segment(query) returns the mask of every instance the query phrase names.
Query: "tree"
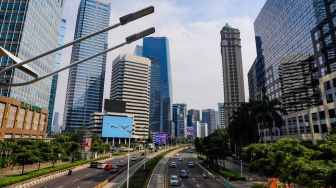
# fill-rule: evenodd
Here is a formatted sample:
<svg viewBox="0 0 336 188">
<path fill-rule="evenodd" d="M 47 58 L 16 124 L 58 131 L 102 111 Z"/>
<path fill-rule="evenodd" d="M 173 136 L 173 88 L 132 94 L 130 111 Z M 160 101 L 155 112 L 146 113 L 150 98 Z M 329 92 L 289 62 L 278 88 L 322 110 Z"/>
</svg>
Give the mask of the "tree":
<svg viewBox="0 0 336 188">
<path fill-rule="evenodd" d="M 40 168 L 40 162 L 45 162 L 50 160 L 52 155 L 52 146 L 51 148 L 50 143 L 41 141 L 37 141 L 36 143 L 36 147 L 37 147 L 35 151 L 37 151 L 37 154 L 36 154 L 38 158 L 38 171 Z"/>
<path fill-rule="evenodd" d="M 208 136 L 203 138 L 202 141 L 203 147 L 201 152 L 205 154 L 209 160 L 213 160 L 224 159 L 230 154 L 229 140 L 229 136 L 226 130 L 222 128 L 220 129 L 216 129 L 213 133 Z"/>
<path fill-rule="evenodd" d="M 36 155 L 37 151 L 36 150 L 36 146 L 34 142 L 30 140 L 22 140 L 18 142 L 18 147 L 16 147 L 13 151 L 13 163 L 22 165 L 22 175 L 24 172 L 24 166 L 30 164 L 32 164 L 38 161 L 38 157 Z"/>
<path fill-rule="evenodd" d="M 50 158 L 53 164 L 53 167 L 55 163 L 62 158 L 63 155 L 63 158 L 66 154 L 65 150 L 60 143 L 56 142 L 51 142 L 51 156 Z"/>
<path fill-rule="evenodd" d="M 79 143 L 78 142 L 70 141 L 68 143 L 67 141 L 64 145 L 68 154 L 71 156 L 71 162 L 74 162 L 76 158 L 77 159 L 80 159 L 81 155 L 80 151 L 81 147 Z"/>
<path fill-rule="evenodd" d="M 0 141 L 0 153 L 6 157 L 7 159 L 7 166 L 10 166 L 11 162 L 12 164 L 11 158 L 14 148 L 15 150 L 18 146 L 19 145 L 15 142 L 9 141 Z"/>
<path fill-rule="evenodd" d="M 282 118 L 281 115 L 285 115 L 288 113 L 283 109 L 281 107 L 281 102 L 277 99 L 269 100 L 268 96 L 264 96 L 261 102 L 259 103 L 258 104 L 254 110 L 255 110 L 257 119 L 260 126 L 259 128 L 262 129 L 268 128 L 270 130 L 271 134 L 271 140 L 273 143 L 273 132 L 272 130 L 273 126 L 273 122 L 277 128 L 281 129 L 284 123 Z"/>
</svg>

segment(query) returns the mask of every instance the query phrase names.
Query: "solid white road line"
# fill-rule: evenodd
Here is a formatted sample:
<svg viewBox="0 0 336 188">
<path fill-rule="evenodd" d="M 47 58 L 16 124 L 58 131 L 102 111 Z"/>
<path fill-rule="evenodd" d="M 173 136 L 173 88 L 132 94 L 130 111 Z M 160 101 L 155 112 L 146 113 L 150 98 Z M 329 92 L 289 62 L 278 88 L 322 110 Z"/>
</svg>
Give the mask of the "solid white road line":
<svg viewBox="0 0 336 188">
<path fill-rule="evenodd" d="M 89 174 L 85 175 L 87 176 L 91 175 Z"/>
<path fill-rule="evenodd" d="M 79 180 L 80 179 L 77 179 L 72 182 L 75 182 Z"/>
</svg>

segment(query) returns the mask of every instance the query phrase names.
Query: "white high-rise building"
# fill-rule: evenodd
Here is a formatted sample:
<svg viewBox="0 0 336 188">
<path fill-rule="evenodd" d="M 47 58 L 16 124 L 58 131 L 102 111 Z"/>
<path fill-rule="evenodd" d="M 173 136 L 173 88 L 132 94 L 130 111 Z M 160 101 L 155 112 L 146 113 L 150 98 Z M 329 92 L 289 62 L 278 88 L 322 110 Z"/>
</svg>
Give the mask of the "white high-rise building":
<svg viewBox="0 0 336 188">
<path fill-rule="evenodd" d="M 195 130 L 196 134 L 195 136 L 199 138 L 203 138 L 207 136 L 208 136 L 208 124 L 206 123 L 201 123 L 198 121 L 195 122 L 196 132 Z"/>
<path fill-rule="evenodd" d="M 113 62 L 111 81 L 110 99 L 118 100 L 126 102 L 126 109 L 125 113 L 134 115 L 133 124 L 133 129 L 132 138 L 148 138 L 149 114 L 149 103 L 150 81 L 150 69 L 151 63 L 149 59 L 129 54 L 119 55 Z"/>
</svg>

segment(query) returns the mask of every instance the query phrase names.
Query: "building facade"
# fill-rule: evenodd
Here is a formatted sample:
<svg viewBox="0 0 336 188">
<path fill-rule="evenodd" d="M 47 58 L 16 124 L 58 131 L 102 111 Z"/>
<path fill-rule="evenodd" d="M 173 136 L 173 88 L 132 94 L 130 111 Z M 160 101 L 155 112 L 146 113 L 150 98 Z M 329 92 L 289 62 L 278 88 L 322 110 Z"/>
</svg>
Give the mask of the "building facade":
<svg viewBox="0 0 336 188">
<path fill-rule="evenodd" d="M 243 74 L 242 61 L 241 46 L 240 31 L 237 29 L 231 27 L 230 25 L 226 24 L 220 32 L 221 36 L 221 40 L 220 47 L 221 45 L 222 67 L 223 79 L 224 99 L 225 123 L 223 124 L 228 125 L 229 123 L 229 117 L 239 108 L 241 103 L 246 101 L 245 100 Z M 213 125 L 208 125 L 211 127 Z"/>
<path fill-rule="evenodd" d="M 102 110 L 103 97 L 106 62 L 106 53 L 97 57 L 96 57 L 70 68 L 69 72 L 63 119 L 63 125 L 66 131 L 74 131 L 83 126 L 87 127 L 90 120 L 90 114 L 94 112 L 98 112 Z M 76 39 L 105 28 L 109 26 L 110 12 L 110 0 L 81 0 L 78 11 L 74 39 Z M 104 33 L 100 34 L 73 45 L 71 59 L 71 63 L 75 62 L 84 58 L 100 52 L 107 49 L 108 32 Z"/>
<path fill-rule="evenodd" d="M 15 56 L 22 60 L 27 60 L 54 48 L 58 47 L 58 40 L 60 32 L 60 28 L 64 6 L 64 0 L 38 1 L 15 0 L 0 1 L 0 46 L 7 50 Z M 52 82 L 52 78 L 48 77 L 36 83 L 18 87 L 5 87 L 0 90 L 1 95 L 40 107 L 41 108 L 47 109 L 49 104 L 50 93 Z M 54 70 L 55 58 L 55 53 L 41 58 L 27 64 L 26 64 L 40 76 L 50 73 Z M 9 83 L 19 83 L 29 81 L 33 79 L 33 77 L 18 69 L 14 69 L 0 76 L 2 81 Z M 13 60 L 8 57 L 0 57 L 1 66 L 0 69 L 13 65 Z"/>
<path fill-rule="evenodd" d="M 292 81 L 286 83 L 285 93 L 282 93 L 281 88 L 282 88 L 281 81 L 286 81 L 286 75 L 282 74 L 284 77 L 280 78 L 280 72 L 279 67 L 283 64 L 294 64 L 298 65 L 294 68 L 297 70 L 301 69 L 300 64 L 311 64 L 309 56 L 314 53 L 312 42 L 311 31 L 316 26 L 316 20 L 314 16 L 314 11 L 313 2 L 308 2 L 305 0 L 291 1 L 287 0 L 283 1 L 268 0 L 263 7 L 256 19 L 254 25 L 256 40 L 257 57 L 255 62 L 250 71 L 249 80 L 249 89 L 255 93 L 250 94 L 250 99 L 255 100 L 261 99 L 263 95 L 267 95 L 271 99 L 279 99 L 284 105 L 286 110 L 292 111 L 290 109 L 300 110 L 309 108 L 309 103 L 315 103 L 315 99 L 309 100 L 311 91 L 308 91 L 308 88 L 299 88 L 294 85 L 298 82 L 303 83 L 302 79 L 306 76 L 301 73 L 297 73 Z M 303 94 L 295 94 L 296 90 L 305 91 Z M 294 100 L 297 104 L 292 104 Z M 296 105 L 299 107 L 294 107 Z"/>
<path fill-rule="evenodd" d="M 168 38 L 164 37 L 147 37 L 143 39 L 142 56 L 151 59 L 151 68 L 150 91 L 150 104 L 149 115 L 150 131 L 155 132 L 170 133 L 171 124 L 172 118 L 172 84 L 171 77 L 170 58 L 169 45 Z"/>
<path fill-rule="evenodd" d="M 209 135 L 214 132 L 216 128 L 215 111 L 212 109 L 204 109 L 206 110 L 202 110 L 202 122 L 207 124 L 208 131 L 208 135 Z"/>
<path fill-rule="evenodd" d="M 181 104 L 173 104 L 173 122 L 176 126 L 177 124 L 175 132 L 177 134 L 174 136 L 179 137 L 186 137 L 187 131 L 187 105 L 183 103 L 179 103 Z"/>
<path fill-rule="evenodd" d="M 200 110 L 193 109 L 189 109 L 191 110 L 188 110 L 188 115 L 192 115 L 193 117 L 193 121 L 201 121 L 200 114 Z"/>
<path fill-rule="evenodd" d="M 59 112 L 54 112 L 54 114 L 52 126 L 52 131 L 57 134 L 62 132 L 61 127 L 59 124 Z"/>
<path fill-rule="evenodd" d="M 48 114 L 48 110 L 28 103 L 3 96 L 0 95 L 0 140 L 12 140 L 25 138 L 26 139 L 42 139 L 46 138 L 47 118 Z"/>
<path fill-rule="evenodd" d="M 151 63 L 149 59 L 133 55 L 128 54 L 124 55 L 119 55 L 113 62 L 111 81 L 110 99 L 122 101 L 126 102 L 126 106 L 125 113 L 134 115 L 133 124 L 132 134 L 132 138 L 144 139 L 148 139 L 149 129 L 149 110 L 150 76 L 150 69 Z"/>
<path fill-rule="evenodd" d="M 52 129 L 53 121 L 54 110 L 56 94 L 58 78 L 58 73 L 52 76 L 52 84 L 50 94 L 49 104 L 48 108 L 49 112 L 48 119 L 47 133 L 47 137 L 49 137 L 51 131 L 55 133 L 55 127 L 53 131 Z M 63 44 L 66 26 L 66 20 L 64 19 L 62 19 L 61 27 L 58 42 L 58 46 L 60 46 Z M 58 50 L 60 51 L 56 52 L 54 68 L 55 71 L 59 69 L 60 67 L 62 52 L 62 50 Z"/>
<path fill-rule="evenodd" d="M 227 127 L 225 125 L 225 114 L 224 107 L 224 103 L 218 103 L 218 122 L 219 120 L 218 124 L 218 128 L 223 128 Z"/>
</svg>

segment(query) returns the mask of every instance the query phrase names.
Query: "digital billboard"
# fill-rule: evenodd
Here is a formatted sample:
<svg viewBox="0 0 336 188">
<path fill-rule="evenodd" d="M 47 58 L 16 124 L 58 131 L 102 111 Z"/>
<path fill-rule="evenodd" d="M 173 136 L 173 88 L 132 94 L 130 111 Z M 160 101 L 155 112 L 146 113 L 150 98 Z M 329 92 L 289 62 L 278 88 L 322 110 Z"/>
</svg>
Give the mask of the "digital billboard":
<svg viewBox="0 0 336 188">
<path fill-rule="evenodd" d="M 102 136 L 102 137 L 115 138 L 129 138 L 129 132 L 126 131 L 132 131 L 133 118 L 129 117 L 113 116 L 103 116 Z M 120 128 L 117 128 L 113 127 L 113 125 L 114 125 Z M 126 130 L 119 129 L 122 128 L 123 126 L 125 129 Z M 131 135 L 132 137 L 132 132 Z"/>
<path fill-rule="evenodd" d="M 167 133 L 156 133 L 155 136 L 155 144 L 158 145 L 165 145 L 169 144 L 169 140 L 168 139 L 169 137 Z"/>
<path fill-rule="evenodd" d="M 92 139 L 90 138 L 84 138 L 83 142 L 84 140 L 84 151 L 86 152 L 91 150 L 92 144 Z"/>
<path fill-rule="evenodd" d="M 193 136 L 194 135 L 193 132 L 193 127 L 187 127 L 187 136 Z"/>
</svg>

